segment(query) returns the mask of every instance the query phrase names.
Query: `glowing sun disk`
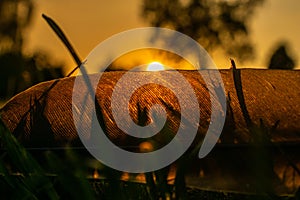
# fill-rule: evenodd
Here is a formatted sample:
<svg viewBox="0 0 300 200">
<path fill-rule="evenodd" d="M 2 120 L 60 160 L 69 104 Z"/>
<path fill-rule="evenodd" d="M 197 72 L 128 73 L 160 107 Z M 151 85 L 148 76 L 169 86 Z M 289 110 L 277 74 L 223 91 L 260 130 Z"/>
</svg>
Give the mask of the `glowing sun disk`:
<svg viewBox="0 0 300 200">
<path fill-rule="evenodd" d="M 147 67 L 147 71 L 159 71 L 164 70 L 164 68 L 163 64 L 162 64 L 159 62 L 153 62 L 149 63 Z"/>
</svg>

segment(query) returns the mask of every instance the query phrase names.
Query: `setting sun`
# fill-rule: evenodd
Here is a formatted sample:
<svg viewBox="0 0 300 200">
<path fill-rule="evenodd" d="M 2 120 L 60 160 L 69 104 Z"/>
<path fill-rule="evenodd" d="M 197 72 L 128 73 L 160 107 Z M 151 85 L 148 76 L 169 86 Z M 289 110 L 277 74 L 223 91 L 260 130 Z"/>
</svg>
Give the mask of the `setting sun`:
<svg viewBox="0 0 300 200">
<path fill-rule="evenodd" d="M 159 71 L 164 70 L 164 68 L 163 64 L 162 64 L 159 62 L 153 62 L 149 63 L 147 67 L 147 71 Z"/>
</svg>

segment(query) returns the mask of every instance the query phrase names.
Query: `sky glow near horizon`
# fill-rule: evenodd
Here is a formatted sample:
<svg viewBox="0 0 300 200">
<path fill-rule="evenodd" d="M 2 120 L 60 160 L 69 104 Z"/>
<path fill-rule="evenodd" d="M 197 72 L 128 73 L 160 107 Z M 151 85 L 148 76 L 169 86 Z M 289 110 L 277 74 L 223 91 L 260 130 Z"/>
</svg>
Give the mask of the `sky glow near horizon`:
<svg viewBox="0 0 300 200">
<path fill-rule="evenodd" d="M 54 19 L 64 31 L 82 59 L 83 59 L 101 42 L 113 35 L 133 28 L 146 27 L 150 25 L 141 16 L 141 5 L 142 1 L 136 0 L 131 0 L 131 3 L 119 0 L 106 1 L 88 0 L 84 1 L 80 0 L 76 1 L 64 0 L 53 0 L 49 1 L 35 1 L 36 8 L 32 23 L 28 29 L 25 40 L 25 53 L 30 54 L 35 51 L 43 51 L 50 54 L 55 61 L 65 63 L 66 67 L 66 73 L 76 66 L 68 52 L 61 42 L 42 18 L 40 14 L 44 13 Z M 294 0 L 288 0 L 284 1 L 276 0 L 265 0 L 264 4 L 256 9 L 250 24 L 251 37 L 256 51 L 256 59 L 241 64 L 236 58 L 237 67 L 266 68 L 271 55 L 280 42 L 287 42 L 289 52 L 295 59 L 298 69 L 300 69 L 300 28 L 298 24 L 300 19 L 300 1 Z M 230 68 L 229 57 L 218 51 L 210 54 L 218 68 Z"/>
</svg>

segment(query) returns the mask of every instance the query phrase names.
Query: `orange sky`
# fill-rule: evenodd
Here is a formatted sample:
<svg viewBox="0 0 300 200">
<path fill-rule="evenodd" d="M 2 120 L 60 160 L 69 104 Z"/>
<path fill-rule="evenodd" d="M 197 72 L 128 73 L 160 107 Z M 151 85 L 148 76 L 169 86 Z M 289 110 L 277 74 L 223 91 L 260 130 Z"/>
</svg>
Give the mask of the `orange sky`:
<svg viewBox="0 0 300 200">
<path fill-rule="evenodd" d="M 44 13 L 53 18 L 63 29 L 83 60 L 97 44 L 115 34 L 133 28 L 150 26 L 141 16 L 140 11 L 142 0 L 126 0 L 128 1 L 116 0 L 105 1 L 103 0 L 50 0 L 48 1 L 35 1 L 36 8 L 35 15 L 32 25 L 29 27 L 25 47 L 29 53 L 35 50 L 43 50 L 51 53 L 54 59 L 65 62 L 67 70 L 75 66 L 74 62 L 66 49 L 43 19 L 40 14 Z M 297 60 L 297 66 L 300 66 L 300 29 L 299 25 L 300 17 L 300 0 L 266 0 L 263 6 L 258 8 L 252 20 L 251 26 L 252 40 L 256 47 L 257 59 L 250 62 L 245 63 L 241 66 L 237 60 L 239 67 L 258 67 L 262 68 L 266 66 L 269 58 L 277 43 L 283 40 L 290 44 L 290 52 Z M 215 52 L 212 56 L 217 66 L 221 68 L 225 68 L 229 67 L 229 57 Z"/>
</svg>

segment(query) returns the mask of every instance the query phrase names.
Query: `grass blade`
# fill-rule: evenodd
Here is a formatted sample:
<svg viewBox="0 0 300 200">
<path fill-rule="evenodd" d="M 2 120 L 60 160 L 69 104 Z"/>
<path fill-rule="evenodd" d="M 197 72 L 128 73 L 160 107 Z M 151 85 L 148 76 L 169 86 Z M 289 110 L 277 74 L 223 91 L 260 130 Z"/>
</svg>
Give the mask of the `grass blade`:
<svg viewBox="0 0 300 200">
<path fill-rule="evenodd" d="M 79 57 L 71 44 L 64 33 L 58 25 L 49 17 L 44 14 L 42 14 L 42 16 L 50 26 L 53 30 L 58 36 L 67 48 L 71 54 L 77 65 L 80 66 L 81 64 L 81 59 Z"/>
</svg>

